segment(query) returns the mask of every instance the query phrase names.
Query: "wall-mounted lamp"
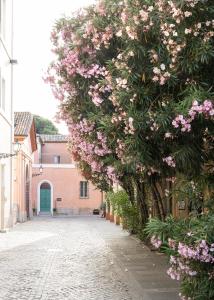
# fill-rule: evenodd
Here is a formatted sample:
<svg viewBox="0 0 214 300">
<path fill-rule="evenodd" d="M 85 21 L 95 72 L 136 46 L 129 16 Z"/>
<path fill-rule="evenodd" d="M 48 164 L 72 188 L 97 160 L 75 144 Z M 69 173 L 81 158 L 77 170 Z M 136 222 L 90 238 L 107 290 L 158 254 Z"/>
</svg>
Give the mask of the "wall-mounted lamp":
<svg viewBox="0 0 214 300">
<path fill-rule="evenodd" d="M 18 64 L 18 61 L 15 59 L 10 59 L 10 64 Z"/>
<path fill-rule="evenodd" d="M 18 151 L 19 152 L 21 148 L 21 144 L 17 141 L 14 143 L 13 144 L 13 149 L 14 153 L 0 153 L 0 159 L 2 159 L 15 156 L 18 155 Z"/>
<path fill-rule="evenodd" d="M 33 177 L 37 176 L 42 175 L 43 171 L 43 169 L 42 165 L 40 165 L 39 172 L 40 173 L 33 173 L 32 176 Z"/>
</svg>

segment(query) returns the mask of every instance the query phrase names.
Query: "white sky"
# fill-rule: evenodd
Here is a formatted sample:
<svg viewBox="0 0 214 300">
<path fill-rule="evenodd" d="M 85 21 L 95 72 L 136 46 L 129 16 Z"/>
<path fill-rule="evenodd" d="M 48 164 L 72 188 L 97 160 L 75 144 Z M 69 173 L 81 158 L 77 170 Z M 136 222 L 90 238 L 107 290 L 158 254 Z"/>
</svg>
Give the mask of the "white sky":
<svg viewBox="0 0 214 300">
<path fill-rule="evenodd" d="M 50 33 L 56 19 L 65 14 L 69 15 L 70 12 L 94 2 L 96 0 L 14 0 L 14 58 L 18 60 L 18 65 L 15 65 L 14 70 L 14 111 L 30 111 L 31 113 L 40 115 L 54 121 L 55 114 L 56 116 L 58 101 L 53 98 L 49 85 L 44 83 L 42 78 L 49 64 L 53 58 L 51 51 Z M 65 125 L 61 124 L 56 124 L 61 133 L 67 134 L 67 129 Z"/>
</svg>

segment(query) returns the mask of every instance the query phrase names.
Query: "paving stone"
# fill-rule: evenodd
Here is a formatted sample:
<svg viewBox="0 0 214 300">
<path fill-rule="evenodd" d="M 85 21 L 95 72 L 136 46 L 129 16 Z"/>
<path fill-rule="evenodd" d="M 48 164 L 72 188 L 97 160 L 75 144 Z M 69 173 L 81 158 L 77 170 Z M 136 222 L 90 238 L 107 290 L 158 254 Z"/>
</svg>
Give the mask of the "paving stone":
<svg viewBox="0 0 214 300">
<path fill-rule="evenodd" d="M 152 277 L 152 273 L 147 272 L 151 265 L 151 256 L 157 263 L 160 258 L 155 256 L 140 244 L 129 237 L 129 235 L 118 227 L 96 216 L 86 217 L 56 218 L 40 217 L 33 220 L 16 226 L 8 233 L 0 235 L 0 300 L 108 300 L 153 300 L 152 291 L 148 290 L 144 292 L 142 288 L 158 288 L 154 293 L 154 300 L 166 300 L 171 298 L 163 298 L 166 291 L 162 290 L 161 298 L 157 298 L 157 292 L 161 285 L 169 290 L 170 295 L 174 295 L 171 299 L 176 300 L 177 290 L 170 290 L 174 287 L 170 279 L 159 280 L 158 273 Z M 157 280 L 159 284 L 150 284 Z"/>
</svg>

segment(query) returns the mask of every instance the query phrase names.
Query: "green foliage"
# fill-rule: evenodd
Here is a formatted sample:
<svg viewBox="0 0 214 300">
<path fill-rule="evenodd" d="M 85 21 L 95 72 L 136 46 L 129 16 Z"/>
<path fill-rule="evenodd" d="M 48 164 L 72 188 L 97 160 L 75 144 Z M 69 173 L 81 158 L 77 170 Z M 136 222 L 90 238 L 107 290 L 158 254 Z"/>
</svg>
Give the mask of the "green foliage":
<svg viewBox="0 0 214 300">
<path fill-rule="evenodd" d="M 126 192 L 122 190 L 121 190 L 117 192 L 109 192 L 106 197 L 107 199 L 110 203 L 114 213 L 122 218 L 122 220 L 124 227 L 128 229 L 131 233 L 138 233 L 140 229 L 139 226 L 139 212 L 136 205 L 131 203 Z"/>
<path fill-rule="evenodd" d="M 171 264 L 175 270 L 181 273 L 181 288 L 182 294 L 191 299 L 204 300 L 210 300 L 214 299 L 214 281 L 213 279 L 214 273 L 212 260 L 214 260 L 213 254 L 214 238 L 214 213 L 209 213 L 198 217 L 194 217 L 177 220 L 172 217 L 168 217 L 165 222 L 163 222 L 157 219 L 151 219 L 146 227 L 145 232 L 149 237 L 153 236 L 158 237 L 162 240 L 161 251 L 166 253 L 171 258 L 170 262 L 172 261 L 172 257 L 179 261 L 178 266 Z M 195 275 L 189 275 L 188 273 L 182 272 L 179 268 L 181 265 L 195 272 Z M 190 254 L 197 250 L 198 256 L 192 255 Z M 182 252 L 182 247 L 189 250 L 189 252 Z M 210 255 L 211 258 L 204 260 L 203 255 L 207 257 Z M 173 241 L 174 246 L 170 246 L 170 240 Z M 210 251 L 206 250 L 210 247 Z"/>
<path fill-rule="evenodd" d="M 57 134 L 59 133 L 58 130 L 54 124 L 49 120 L 40 116 L 36 115 L 34 115 L 34 119 L 35 123 L 36 131 L 37 134 Z"/>
</svg>

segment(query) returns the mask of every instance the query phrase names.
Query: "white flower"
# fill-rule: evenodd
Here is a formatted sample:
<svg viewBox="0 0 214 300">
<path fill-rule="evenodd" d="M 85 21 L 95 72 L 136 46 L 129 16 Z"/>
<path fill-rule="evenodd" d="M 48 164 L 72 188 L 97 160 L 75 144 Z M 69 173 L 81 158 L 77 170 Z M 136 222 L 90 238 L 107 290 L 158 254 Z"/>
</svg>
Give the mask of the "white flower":
<svg viewBox="0 0 214 300">
<path fill-rule="evenodd" d="M 184 13 L 185 17 L 188 17 L 192 15 L 192 12 L 186 11 Z"/>
<path fill-rule="evenodd" d="M 160 74 L 160 69 L 156 67 L 155 68 L 154 66 L 153 71 L 155 74 Z"/>
<path fill-rule="evenodd" d="M 122 35 L 122 30 L 119 30 L 116 34 L 116 36 L 121 37 Z"/>
<path fill-rule="evenodd" d="M 161 64 L 160 67 L 160 69 L 164 71 L 166 67 L 165 68 L 165 64 Z"/>
<path fill-rule="evenodd" d="M 173 136 L 172 135 L 170 132 L 166 132 L 168 133 L 165 133 L 165 138 L 169 138 Z"/>
<path fill-rule="evenodd" d="M 134 52 L 133 51 L 129 51 L 128 55 L 133 57 L 134 56 Z"/>
<path fill-rule="evenodd" d="M 168 37 L 169 36 L 169 32 L 167 31 L 163 31 L 164 35 Z"/>
<path fill-rule="evenodd" d="M 187 34 L 191 33 L 191 29 L 186 28 L 185 30 L 185 34 Z"/>
<path fill-rule="evenodd" d="M 169 72 L 165 72 L 164 75 L 164 76 L 169 78 L 171 75 Z"/>
</svg>

